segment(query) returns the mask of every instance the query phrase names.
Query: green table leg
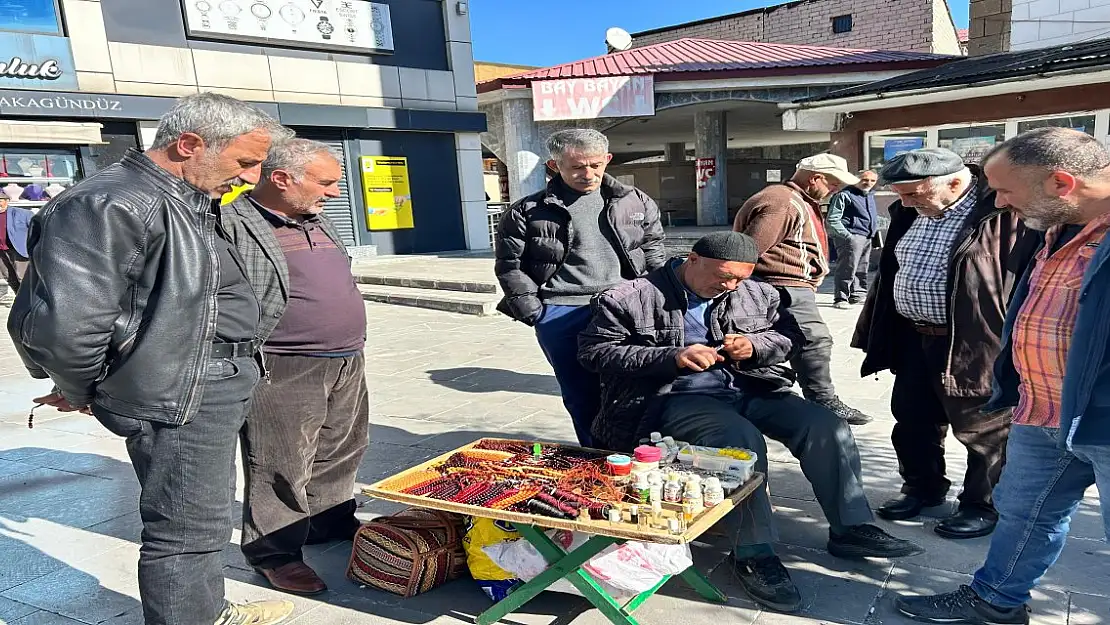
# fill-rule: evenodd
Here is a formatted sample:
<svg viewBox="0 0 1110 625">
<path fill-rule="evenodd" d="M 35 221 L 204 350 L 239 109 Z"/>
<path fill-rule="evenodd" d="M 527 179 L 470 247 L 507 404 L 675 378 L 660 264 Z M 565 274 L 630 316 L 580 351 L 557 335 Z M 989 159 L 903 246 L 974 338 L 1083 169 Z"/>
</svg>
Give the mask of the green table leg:
<svg viewBox="0 0 1110 625">
<path fill-rule="evenodd" d="M 721 603 L 726 603 L 728 599 L 726 595 L 718 588 L 703 574 L 692 565 L 679 575 L 689 585 L 705 599 L 709 601 Z"/>
<path fill-rule="evenodd" d="M 640 625 L 630 614 L 659 590 L 672 576 L 666 576 L 652 588 L 636 596 L 623 606 L 610 596 L 581 566 L 612 544 L 622 544 L 624 540 L 599 536 L 593 537 L 578 548 L 568 553 L 550 539 L 541 528 L 521 524 L 514 527 L 547 561 L 550 567 L 534 579 L 518 587 L 506 598 L 481 614 L 476 618 L 478 625 L 491 625 L 518 609 L 560 579 L 566 579 L 593 605 L 597 608 L 615 625 Z M 726 596 L 692 566 L 681 574 L 682 578 L 705 599 L 717 602 L 727 602 Z"/>
<path fill-rule="evenodd" d="M 553 548 L 561 554 L 552 564 L 548 569 L 530 581 L 518 587 L 508 596 L 478 616 L 477 621 L 478 625 L 492 625 L 528 602 L 556 581 L 568 576 L 591 558 L 616 541 L 606 537 L 595 536 L 571 553 L 565 554 L 538 529 L 525 525 L 518 525 L 517 530 L 547 558 L 548 547 Z M 536 534 L 546 541 L 546 545 L 536 539 Z"/>
</svg>

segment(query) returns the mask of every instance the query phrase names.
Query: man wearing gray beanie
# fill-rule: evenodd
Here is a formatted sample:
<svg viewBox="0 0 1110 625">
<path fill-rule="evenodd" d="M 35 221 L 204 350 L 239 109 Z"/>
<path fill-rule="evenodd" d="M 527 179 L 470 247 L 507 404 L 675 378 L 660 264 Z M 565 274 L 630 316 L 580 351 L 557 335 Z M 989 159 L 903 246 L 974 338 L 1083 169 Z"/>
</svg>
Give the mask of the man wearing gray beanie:
<svg viewBox="0 0 1110 625">
<path fill-rule="evenodd" d="M 586 369 L 599 373 L 602 383 L 602 410 L 594 421 L 592 434 L 597 447 L 629 451 L 641 435 L 656 430 L 698 445 L 747 448 L 757 453 L 757 471 L 767 472 L 765 435 L 786 444 L 801 465 L 830 524 L 828 551 L 838 557 L 901 557 L 922 553 L 917 545 L 891 536 L 870 523 L 874 518 L 863 490 L 859 454 L 849 425 L 830 409 L 790 392 L 796 377 L 788 362 L 805 342 L 804 334 L 772 285 L 759 280 L 749 280 L 760 257 L 757 241 L 739 232 L 714 232 L 697 241 L 687 259 L 675 259 L 646 276 L 607 290 L 592 301 L 593 319 L 579 337 L 579 360 Z M 768 493 L 762 488 L 722 520 L 736 545 L 729 562 L 748 594 L 759 604 L 776 611 L 791 612 L 801 608 L 801 596 L 772 546 L 777 539 Z"/>
</svg>

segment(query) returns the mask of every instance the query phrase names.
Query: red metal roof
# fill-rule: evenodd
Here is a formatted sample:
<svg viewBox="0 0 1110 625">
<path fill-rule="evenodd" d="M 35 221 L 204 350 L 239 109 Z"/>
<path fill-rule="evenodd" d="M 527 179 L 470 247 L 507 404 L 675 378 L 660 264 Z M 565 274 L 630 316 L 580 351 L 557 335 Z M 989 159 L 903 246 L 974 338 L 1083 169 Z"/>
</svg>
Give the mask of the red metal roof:
<svg viewBox="0 0 1110 625">
<path fill-rule="evenodd" d="M 867 71 L 875 65 L 904 66 L 908 69 L 934 66 L 960 57 L 901 51 L 863 50 L 788 44 L 685 38 L 521 73 L 479 85 L 479 92 L 494 90 L 503 86 L 527 86 L 534 80 L 569 78 L 586 78 L 653 74 L 656 80 L 710 78 L 714 76 L 689 76 L 684 74 L 724 72 L 732 74 L 765 70 L 811 70 L 807 73 L 824 68 L 841 67 L 845 71 Z"/>
</svg>

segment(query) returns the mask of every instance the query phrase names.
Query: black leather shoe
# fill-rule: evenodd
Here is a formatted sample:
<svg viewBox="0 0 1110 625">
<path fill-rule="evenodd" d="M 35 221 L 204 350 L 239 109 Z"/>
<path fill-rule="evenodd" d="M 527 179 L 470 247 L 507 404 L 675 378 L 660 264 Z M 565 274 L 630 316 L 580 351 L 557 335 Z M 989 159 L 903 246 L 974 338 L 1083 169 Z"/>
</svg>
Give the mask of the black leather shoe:
<svg viewBox="0 0 1110 625">
<path fill-rule="evenodd" d="M 939 506 L 946 502 L 943 497 L 936 499 L 923 499 L 913 495 L 903 494 L 886 502 L 875 511 L 878 517 L 888 520 L 906 520 L 918 516 L 924 508 Z"/>
<path fill-rule="evenodd" d="M 983 537 L 992 533 L 997 523 L 997 514 L 986 510 L 971 508 L 957 510 L 955 514 L 940 521 L 934 529 L 937 534 L 945 538 L 954 539 L 967 539 Z"/>
</svg>

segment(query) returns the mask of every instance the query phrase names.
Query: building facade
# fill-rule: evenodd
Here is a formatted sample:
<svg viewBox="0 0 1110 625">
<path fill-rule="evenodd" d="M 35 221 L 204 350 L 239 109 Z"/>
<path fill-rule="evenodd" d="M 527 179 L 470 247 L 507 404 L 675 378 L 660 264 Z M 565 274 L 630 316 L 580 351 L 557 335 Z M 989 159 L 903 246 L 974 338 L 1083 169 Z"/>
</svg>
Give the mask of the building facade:
<svg viewBox="0 0 1110 625">
<path fill-rule="evenodd" d="M 454 0 L 180 0 L 31 0 L 0 8 L 0 175 L 15 203 L 35 208 L 77 181 L 118 160 L 127 149 L 150 147 L 158 119 L 178 97 L 203 91 L 219 92 L 255 103 L 304 137 L 327 142 L 344 153 L 343 196 L 326 207 L 348 244 L 388 254 L 413 253 L 488 247 L 479 133 L 485 130 L 484 114 L 478 113 L 467 2 Z"/>
<path fill-rule="evenodd" d="M 633 34 L 633 47 L 641 47 L 683 38 L 700 38 L 775 43 L 800 44 L 860 49 L 896 50 L 955 55 L 961 54 L 961 46 L 946 0 L 801 0 L 778 5 L 645 31 Z"/>
<path fill-rule="evenodd" d="M 1110 0 L 971 0 L 970 13 L 969 54 L 976 55 L 1012 51 L 1020 51 L 1073 43 L 1080 43 L 1110 36 Z"/>
</svg>

